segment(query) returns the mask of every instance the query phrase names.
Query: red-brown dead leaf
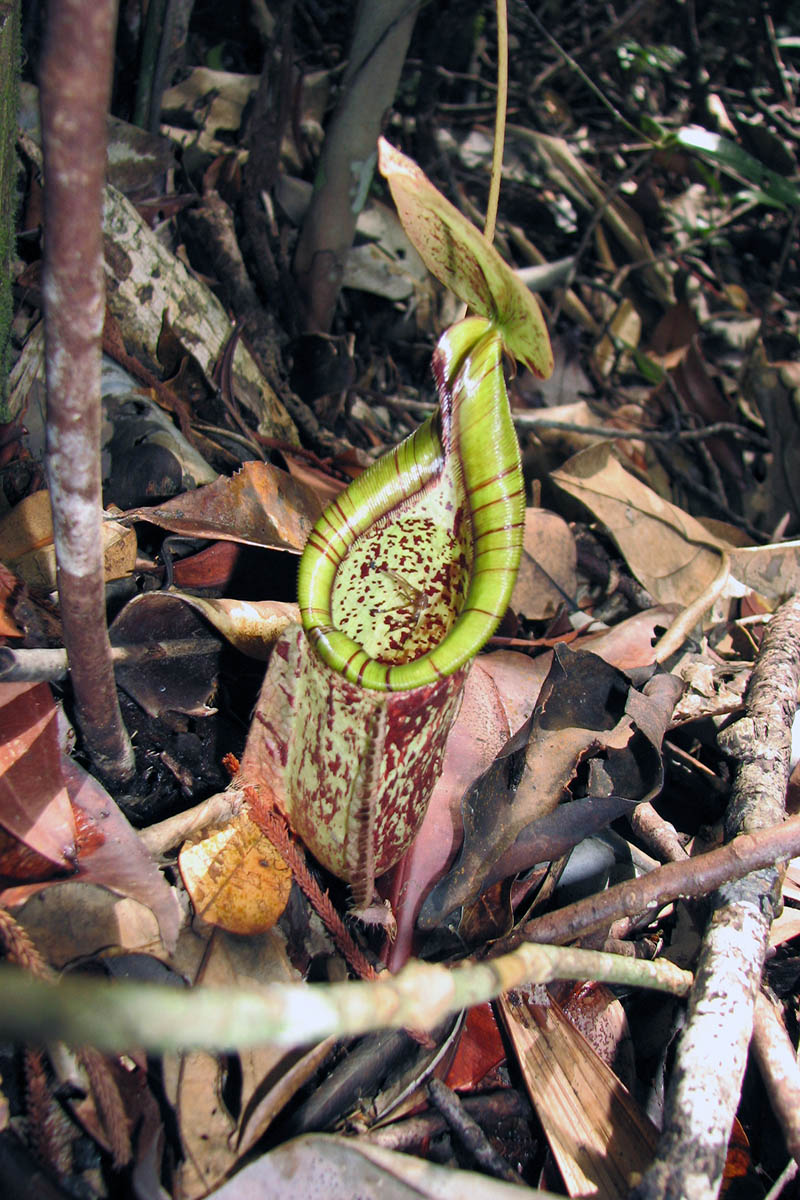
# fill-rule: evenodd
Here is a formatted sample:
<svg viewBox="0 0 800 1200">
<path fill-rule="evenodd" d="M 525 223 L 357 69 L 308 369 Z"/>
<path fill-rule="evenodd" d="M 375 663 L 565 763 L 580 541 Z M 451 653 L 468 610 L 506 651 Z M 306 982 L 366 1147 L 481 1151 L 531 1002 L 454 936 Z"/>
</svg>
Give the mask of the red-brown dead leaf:
<svg viewBox="0 0 800 1200">
<path fill-rule="evenodd" d="M 506 1050 L 492 1006 L 489 1002 L 472 1007 L 468 1010 L 456 1053 L 445 1080 L 448 1086 L 454 1090 L 466 1092 L 476 1089 L 487 1074 L 505 1060 Z"/>
<path fill-rule="evenodd" d="M 174 498 L 161 505 L 128 510 L 126 520 L 142 520 L 187 536 L 236 541 L 254 545 L 300 552 L 304 546 L 313 525 L 321 513 L 322 507 L 313 490 L 280 469 L 263 462 L 248 462 L 231 478 L 221 477 L 214 482 Z"/>
<path fill-rule="evenodd" d="M 65 785 L 76 834 L 75 861 L 70 863 L 76 880 L 104 887 L 119 895 L 129 897 L 149 907 L 158 921 L 162 939 L 169 952 L 174 948 L 181 920 L 180 908 L 174 890 L 168 885 L 134 830 L 103 786 L 64 754 L 60 760 L 60 775 Z M 55 876 L 48 881 L 8 887 L 0 893 L 0 903 L 11 906 L 21 903 L 50 883 L 60 883 L 63 877 Z"/>
<path fill-rule="evenodd" d="M 49 685 L 41 684 L 0 684 L 0 823 L 9 833 L 59 868 L 72 870 L 74 866 L 76 829 L 62 771 L 57 725 L 57 712 Z"/>
</svg>

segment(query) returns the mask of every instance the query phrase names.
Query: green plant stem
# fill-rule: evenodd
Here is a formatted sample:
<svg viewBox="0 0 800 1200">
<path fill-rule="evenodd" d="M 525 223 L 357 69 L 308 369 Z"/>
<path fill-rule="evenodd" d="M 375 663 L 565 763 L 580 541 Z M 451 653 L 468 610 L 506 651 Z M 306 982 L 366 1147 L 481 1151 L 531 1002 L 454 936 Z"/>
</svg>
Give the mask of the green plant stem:
<svg viewBox="0 0 800 1200">
<path fill-rule="evenodd" d="M 526 944 L 509 954 L 486 963 L 470 963 L 453 969 L 413 961 L 396 976 L 387 975 L 378 981 L 309 985 L 270 984 L 258 990 L 201 987 L 185 992 L 164 986 L 68 979 L 55 986 L 33 979 L 15 967 L 0 967 L 0 990 L 4 999 L 0 1015 L 0 1038 L 31 1042 L 62 1040 L 118 1053 L 139 1047 L 153 1053 L 192 1048 L 221 1051 L 262 1044 L 301 1046 L 329 1036 L 358 1035 L 374 1029 L 406 1027 L 430 1031 L 448 1014 L 492 999 L 511 988 L 533 982 L 544 983 L 559 979 L 591 979 L 628 986 L 643 986 L 681 996 L 689 990 L 693 975 L 664 960 L 648 961 L 581 949 Z"/>
<path fill-rule="evenodd" d="M 484 228 L 484 235 L 489 242 L 493 242 L 495 230 L 502 173 L 508 90 L 508 29 L 506 0 L 496 0 L 498 77 L 492 166 L 490 186 Z"/>
</svg>

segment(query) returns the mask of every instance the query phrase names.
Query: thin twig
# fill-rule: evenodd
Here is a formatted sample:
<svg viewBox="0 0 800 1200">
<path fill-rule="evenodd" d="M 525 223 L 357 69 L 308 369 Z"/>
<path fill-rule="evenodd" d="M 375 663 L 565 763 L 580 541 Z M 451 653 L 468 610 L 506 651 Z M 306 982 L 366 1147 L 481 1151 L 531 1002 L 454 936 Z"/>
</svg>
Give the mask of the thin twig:
<svg viewBox="0 0 800 1200">
<path fill-rule="evenodd" d="M 0 649 L 0 682 L 22 682 L 61 681 L 68 677 L 69 670 L 66 650 L 59 648 L 17 648 L 2 645 Z M 220 647 L 220 640 L 212 638 L 185 639 L 115 646 L 111 647 L 111 658 L 115 667 L 127 665 L 169 661 L 217 652 Z"/>
<path fill-rule="evenodd" d="M 777 1007 L 762 990 L 756 1000 L 753 1030 L 753 1050 L 774 1112 L 782 1128 L 789 1152 L 796 1161 L 800 1163 L 800 1069 L 795 1051 Z"/>
<path fill-rule="evenodd" d="M 427 1082 L 428 1093 L 432 1102 L 445 1119 L 453 1135 L 481 1168 L 488 1174 L 511 1183 L 524 1186 L 519 1174 L 498 1154 L 475 1119 L 466 1111 L 458 1095 L 442 1081 L 434 1077 Z"/>
<path fill-rule="evenodd" d="M 572 432 L 609 440 L 623 440 L 668 443 L 676 441 L 687 442 L 701 441 L 724 433 L 738 440 L 746 441 L 761 450 L 768 450 L 772 447 L 767 439 L 756 433 L 732 422 L 718 421 L 698 429 L 654 430 L 622 430 L 607 426 L 597 426 L 549 419 L 546 409 L 530 412 L 515 412 L 511 415 L 516 427 L 523 429 L 551 429 L 557 431 Z M 398 401 L 405 407 L 418 402 Z M 432 412 L 433 406 L 425 405 L 425 412 Z"/>
<path fill-rule="evenodd" d="M 525 938 L 545 943 L 563 943 L 603 928 L 621 917 L 636 917 L 651 910 L 655 911 L 676 899 L 697 898 L 709 894 L 725 884 L 800 853 L 800 817 L 793 817 L 781 825 L 752 834 L 741 835 L 723 847 L 684 861 L 669 863 L 640 878 L 616 885 L 603 892 L 531 920 L 501 943 L 503 950 Z"/>
</svg>

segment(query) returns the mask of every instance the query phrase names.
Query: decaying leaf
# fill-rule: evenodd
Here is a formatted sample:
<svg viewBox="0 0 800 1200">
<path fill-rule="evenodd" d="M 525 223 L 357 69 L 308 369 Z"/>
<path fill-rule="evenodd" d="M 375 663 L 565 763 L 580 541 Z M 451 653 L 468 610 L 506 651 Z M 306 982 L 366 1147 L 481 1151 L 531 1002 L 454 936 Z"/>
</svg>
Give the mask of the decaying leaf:
<svg viewBox="0 0 800 1200">
<path fill-rule="evenodd" d="M 49 491 L 38 491 L 27 496 L 0 520 L 0 557 L 30 586 L 46 591 L 53 591 L 57 586 L 55 552 Z M 102 527 L 104 570 L 106 580 L 119 579 L 131 574 L 135 563 L 137 550 L 136 533 L 116 520 L 104 520 Z"/>
<path fill-rule="evenodd" d="M 153 717 L 169 712 L 180 712 L 195 716 L 208 716 L 217 710 L 209 706 L 217 685 L 222 636 L 240 652 L 256 659 L 266 659 L 272 646 L 284 630 L 299 618 L 297 605 L 274 601 L 255 602 L 222 598 L 208 599 L 173 590 L 168 592 L 143 593 L 129 602 L 110 627 L 112 645 L 137 651 L 129 659 L 120 661 L 117 667 L 117 679 L 120 686 Z M 177 662 L 189 660 L 191 669 L 176 671 Z"/>
<path fill-rule="evenodd" d="M 57 723 L 57 711 L 49 685 L 37 684 L 0 684 L 0 823 L 7 832 L 57 868 L 74 871 L 77 831 L 63 773 Z"/>
<path fill-rule="evenodd" d="M 112 646 L 145 651 L 117 664 L 117 683 L 153 718 L 171 712 L 178 712 L 197 717 L 209 716 L 216 711 L 209 703 L 217 687 L 221 642 L 203 618 L 172 593 L 143 593 L 129 602 L 114 620 L 109 630 Z M 191 669 L 175 669 L 179 663 L 191 663 Z"/>
<path fill-rule="evenodd" d="M 125 515 L 126 521 L 142 520 L 187 536 L 226 539 L 248 544 L 300 552 L 322 507 L 312 490 L 283 470 L 261 462 L 247 462 L 232 478 L 220 477 L 215 482 L 196 489 L 156 507 L 131 509 Z"/>
<path fill-rule="evenodd" d="M 94 884 L 136 901 L 150 909 L 157 920 L 163 944 L 168 953 L 174 948 L 181 920 L 181 914 L 175 891 L 168 884 L 135 832 L 111 797 L 98 781 L 66 755 L 61 757 L 59 778 L 66 785 L 76 830 L 75 858 L 72 867 L 72 878 L 82 884 Z M 137 938 L 139 934 L 116 922 L 132 922 L 141 928 L 141 921 L 127 909 L 108 904 L 104 919 L 108 945 L 126 945 L 126 937 Z M 59 885 L 59 876 L 50 881 L 7 887 L 0 894 L 0 902 L 9 906 L 18 904 L 45 888 Z M 92 906 L 91 898 L 87 897 L 87 905 Z"/>
<path fill-rule="evenodd" d="M 770 600 L 782 600 L 800 591 L 800 540 L 758 546 L 737 547 L 730 555 L 732 581 Z"/>
<path fill-rule="evenodd" d="M 246 1152 L 239 1139 L 263 1090 L 265 1081 L 282 1074 L 299 1055 L 266 1044 L 239 1051 L 237 1057 L 194 1052 L 179 1056 L 167 1055 L 164 1064 L 165 1088 L 176 1109 L 178 1130 L 185 1157 L 179 1171 L 179 1194 L 185 1198 L 205 1196 L 209 1189 L 224 1179 Z M 185 974 L 196 986 L 254 988 L 270 983 L 297 983 L 298 976 L 288 962 L 281 937 L 264 932 L 252 937 L 228 934 L 217 928 L 208 940 L 183 937 L 177 951 Z M 262 1121 L 261 1133 L 269 1122 Z"/>
<path fill-rule="evenodd" d="M 519 126 L 512 126 L 515 136 L 534 145 L 555 185 L 566 190 L 581 207 L 592 212 L 600 211 L 603 221 L 623 246 L 633 262 L 646 264 L 642 273 L 659 302 L 665 306 L 672 302 L 673 285 L 669 275 L 662 264 L 655 261 L 652 249 L 647 239 L 642 219 L 621 196 L 616 195 L 609 202 L 601 177 L 578 156 L 572 150 L 566 140 Z"/>
<path fill-rule="evenodd" d="M 573 604 L 576 590 L 576 550 L 573 534 L 566 522 L 556 514 L 540 508 L 527 508 L 525 516 L 525 529 L 521 562 L 510 606 L 531 620 L 542 619 L 553 615 L 563 604 Z"/>
<path fill-rule="evenodd" d="M 605 306 L 608 332 L 604 333 L 594 350 L 593 356 L 596 368 L 601 377 L 608 377 L 618 362 L 620 355 L 620 344 L 624 347 L 623 354 L 638 347 L 641 331 L 642 319 L 631 301 L 624 297 L 617 307 L 610 303 Z"/>
<path fill-rule="evenodd" d="M 630 686 L 624 675 L 592 653 L 556 647 L 551 668 L 529 722 L 511 738 L 497 760 L 465 794 L 463 803 L 464 843 L 458 863 L 427 897 L 419 918 L 420 928 L 433 929 L 448 912 L 476 898 L 485 887 L 539 863 L 556 858 L 639 802 L 658 793 L 663 779 L 660 751 L 664 730 L 681 685 L 670 676 L 658 676 L 647 685 L 655 694 L 645 697 Z M 586 774 L 579 797 L 572 799 L 567 791 L 581 766 Z"/>
<path fill-rule="evenodd" d="M 197 915 L 206 921 L 238 934 L 255 934 L 271 929 L 285 908 L 292 882 L 291 872 L 271 843 L 246 813 L 242 812 L 223 828 L 209 830 L 196 841 L 184 844 L 179 857 L 181 874 Z"/>
<path fill-rule="evenodd" d="M 294 1139 L 261 1156 L 210 1195 L 208 1200 L 260 1200 L 267 1195 L 273 1200 L 295 1200 L 299 1194 L 310 1200 L 354 1200 L 354 1182 L 359 1196 L 379 1196 L 385 1200 L 461 1200 L 467 1194 L 471 1200 L 513 1200 L 520 1195 L 520 1187 L 477 1173 L 433 1164 L 415 1156 L 388 1150 L 359 1139 L 327 1134 L 314 1134 Z M 537 1200 L 559 1200 L 554 1193 L 538 1190 Z"/>
<path fill-rule="evenodd" d="M 232 599 L 205 599 L 175 591 L 170 593 L 202 614 L 236 649 L 254 658 L 264 660 L 268 658 L 271 648 L 284 631 L 299 619 L 299 611 L 296 604 L 277 601 L 248 601 Z"/>
<path fill-rule="evenodd" d="M 656 600 L 663 604 L 677 603 L 685 606 L 705 591 L 719 572 L 722 553 L 730 547 L 717 538 L 692 516 L 662 498 L 623 468 L 607 444 L 598 444 L 576 455 L 550 475 L 554 482 L 582 502 L 607 528 L 616 541 L 631 571 Z"/>
<path fill-rule="evenodd" d="M 513 991 L 499 999 L 499 1010 L 523 1073 L 524 1081 L 571 1197 L 601 1196 L 605 1200 L 623 1200 L 650 1164 L 656 1149 L 658 1131 L 616 1076 L 566 1018 L 544 988 L 539 987 L 527 992 Z"/>
</svg>

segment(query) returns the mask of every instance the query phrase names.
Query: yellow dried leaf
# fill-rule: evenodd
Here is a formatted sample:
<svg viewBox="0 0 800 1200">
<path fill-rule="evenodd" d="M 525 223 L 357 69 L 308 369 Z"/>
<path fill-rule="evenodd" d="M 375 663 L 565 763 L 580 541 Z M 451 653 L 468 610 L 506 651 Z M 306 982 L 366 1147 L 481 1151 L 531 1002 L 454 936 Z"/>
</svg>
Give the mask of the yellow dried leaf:
<svg viewBox="0 0 800 1200">
<path fill-rule="evenodd" d="M 241 813 L 225 827 L 208 829 L 196 842 L 184 844 L 179 856 L 179 865 L 184 882 L 196 912 L 203 920 L 237 934 L 254 934 L 263 932 L 275 925 L 287 903 L 292 881 L 291 872 L 272 844 L 246 814 Z"/>
</svg>

